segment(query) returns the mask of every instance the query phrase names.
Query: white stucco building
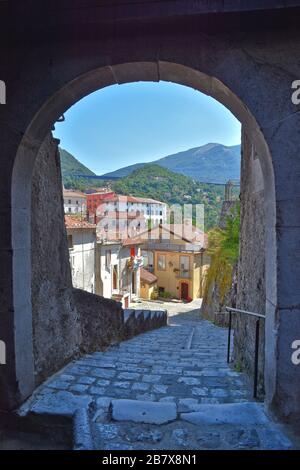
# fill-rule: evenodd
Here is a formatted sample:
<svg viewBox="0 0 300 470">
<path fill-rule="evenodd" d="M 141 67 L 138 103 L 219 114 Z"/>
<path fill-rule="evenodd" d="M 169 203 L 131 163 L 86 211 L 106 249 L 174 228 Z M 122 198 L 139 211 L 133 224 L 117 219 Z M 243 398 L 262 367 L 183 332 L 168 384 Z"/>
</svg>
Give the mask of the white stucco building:
<svg viewBox="0 0 300 470">
<path fill-rule="evenodd" d="M 140 249 L 139 245 L 133 244 L 128 241 L 105 241 L 97 242 L 98 250 L 101 290 L 100 294 L 107 298 L 112 298 L 121 302 L 124 308 L 128 308 L 131 302 L 140 297 L 140 270 L 141 262 Z"/>
<path fill-rule="evenodd" d="M 102 201 L 98 206 L 97 215 L 101 216 L 106 213 L 128 213 L 129 217 L 131 215 L 143 216 L 146 222 L 151 221 L 152 226 L 156 226 L 167 222 L 167 204 L 150 198 L 145 198 L 120 195 L 115 194 L 110 197 Z"/>
<path fill-rule="evenodd" d="M 86 196 L 85 194 L 78 191 L 64 190 L 63 191 L 64 209 L 64 213 L 67 214 L 85 214 L 86 212 Z"/>
<path fill-rule="evenodd" d="M 92 293 L 96 293 L 95 265 L 96 265 L 96 226 L 78 218 L 79 217 L 65 215 L 65 221 L 67 232 L 69 251 L 69 255 L 72 277 L 73 286 L 87 291 Z"/>
</svg>

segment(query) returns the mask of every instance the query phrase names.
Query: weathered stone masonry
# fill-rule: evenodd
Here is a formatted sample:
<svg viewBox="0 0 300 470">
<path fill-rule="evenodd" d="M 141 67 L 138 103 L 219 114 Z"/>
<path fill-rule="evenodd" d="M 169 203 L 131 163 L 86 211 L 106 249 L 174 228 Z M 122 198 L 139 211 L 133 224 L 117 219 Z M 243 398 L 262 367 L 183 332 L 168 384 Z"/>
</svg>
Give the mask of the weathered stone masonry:
<svg viewBox="0 0 300 470">
<path fill-rule="evenodd" d="M 49 134 L 42 145 L 35 163 L 32 186 L 32 299 L 35 378 L 37 384 L 59 369 L 69 361 L 83 353 L 88 353 L 103 349 L 124 339 L 166 324 L 166 315 L 136 311 L 130 315 L 125 316 L 120 303 L 72 287 L 72 283 L 63 208 L 60 162 L 58 148 L 58 141 Z"/>
<path fill-rule="evenodd" d="M 45 140 L 39 152 L 34 168 L 32 187 L 32 250 L 32 299 L 34 350 L 35 373 L 37 383 L 58 369 L 79 352 L 79 346 L 81 342 L 81 332 L 79 315 L 76 308 L 74 300 L 66 234 L 62 196 L 60 162 L 57 144 L 50 133 Z"/>
</svg>

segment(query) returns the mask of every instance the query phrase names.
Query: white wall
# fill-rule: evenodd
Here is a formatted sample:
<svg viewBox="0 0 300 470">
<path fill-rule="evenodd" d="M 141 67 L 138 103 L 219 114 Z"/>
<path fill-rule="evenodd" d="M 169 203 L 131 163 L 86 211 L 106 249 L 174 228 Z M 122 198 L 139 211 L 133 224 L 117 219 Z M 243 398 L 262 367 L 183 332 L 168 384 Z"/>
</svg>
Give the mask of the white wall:
<svg viewBox="0 0 300 470">
<path fill-rule="evenodd" d="M 126 212 L 128 209 L 128 212 L 136 212 L 138 211 L 145 216 L 146 221 L 151 220 L 154 225 L 158 225 L 160 222 L 165 223 L 167 220 L 167 205 L 163 203 L 146 203 L 138 202 L 140 203 L 135 203 L 120 201 L 116 203 L 112 202 L 107 202 L 103 201 L 101 205 L 101 212 L 108 211 L 117 211 Z"/>
<path fill-rule="evenodd" d="M 120 244 L 108 244 L 106 245 L 101 245 L 100 252 L 100 275 L 102 282 L 103 291 L 102 295 L 106 298 L 111 298 L 113 293 L 112 284 L 112 269 L 113 265 L 119 265 L 119 253 L 121 246 Z M 106 252 L 110 250 L 111 252 L 111 257 L 109 269 L 106 266 Z"/>
</svg>

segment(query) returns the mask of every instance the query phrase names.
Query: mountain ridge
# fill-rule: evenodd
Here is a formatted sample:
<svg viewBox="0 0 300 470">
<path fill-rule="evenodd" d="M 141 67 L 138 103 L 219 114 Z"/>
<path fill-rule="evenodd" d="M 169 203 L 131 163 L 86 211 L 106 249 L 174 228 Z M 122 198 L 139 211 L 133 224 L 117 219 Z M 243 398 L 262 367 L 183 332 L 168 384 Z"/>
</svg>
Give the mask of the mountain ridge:
<svg viewBox="0 0 300 470">
<path fill-rule="evenodd" d="M 129 175 L 137 169 L 149 164 L 156 164 L 169 170 L 178 173 L 191 177 L 201 182 L 220 183 L 224 183 L 230 179 L 240 179 L 240 159 L 241 145 L 227 146 L 216 143 L 208 143 L 202 146 L 195 147 L 169 155 L 147 163 L 138 163 L 124 167 L 109 173 L 104 174 L 108 179 L 111 177 L 124 177 Z"/>
</svg>

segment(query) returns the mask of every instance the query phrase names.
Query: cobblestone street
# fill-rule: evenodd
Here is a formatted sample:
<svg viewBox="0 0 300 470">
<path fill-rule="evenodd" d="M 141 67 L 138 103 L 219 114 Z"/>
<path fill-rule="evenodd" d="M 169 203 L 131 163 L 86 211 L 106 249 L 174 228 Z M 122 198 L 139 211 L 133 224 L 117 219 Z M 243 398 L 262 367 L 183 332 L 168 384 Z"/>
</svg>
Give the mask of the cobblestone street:
<svg viewBox="0 0 300 470">
<path fill-rule="evenodd" d="M 70 364 L 40 387 L 29 405 L 31 410 L 37 412 L 54 412 L 65 414 L 84 408 L 88 409 L 86 424 L 81 428 L 78 446 L 100 449 L 227 449 L 290 448 L 291 444 L 278 427 L 269 421 L 263 411 L 263 405 L 253 402 L 251 398 L 251 388 L 245 375 L 235 371 L 226 364 L 227 330 L 199 318 L 199 309 L 192 306 L 175 305 L 171 308 L 168 326 L 142 334 L 109 349 L 86 356 Z"/>
</svg>

